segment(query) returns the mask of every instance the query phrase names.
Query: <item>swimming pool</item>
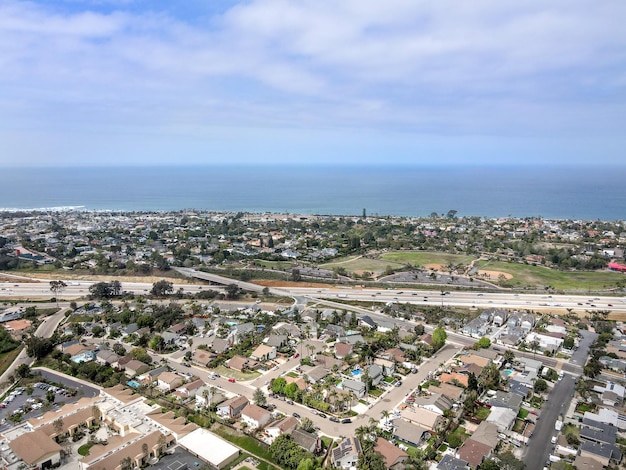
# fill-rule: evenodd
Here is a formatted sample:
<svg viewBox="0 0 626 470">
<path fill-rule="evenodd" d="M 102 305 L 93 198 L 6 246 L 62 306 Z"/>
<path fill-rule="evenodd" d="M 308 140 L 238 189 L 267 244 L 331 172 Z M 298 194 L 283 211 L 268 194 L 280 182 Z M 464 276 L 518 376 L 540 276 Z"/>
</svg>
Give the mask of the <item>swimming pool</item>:
<svg viewBox="0 0 626 470">
<path fill-rule="evenodd" d="M 512 369 L 504 369 L 503 371 L 507 376 L 511 376 L 515 371 Z"/>
<path fill-rule="evenodd" d="M 360 369 L 356 369 L 352 370 L 352 375 L 355 377 L 357 377 L 362 374 L 362 370 Z"/>
<path fill-rule="evenodd" d="M 139 383 L 133 380 L 127 382 L 127 385 L 133 388 L 137 388 L 141 385 Z"/>
</svg>

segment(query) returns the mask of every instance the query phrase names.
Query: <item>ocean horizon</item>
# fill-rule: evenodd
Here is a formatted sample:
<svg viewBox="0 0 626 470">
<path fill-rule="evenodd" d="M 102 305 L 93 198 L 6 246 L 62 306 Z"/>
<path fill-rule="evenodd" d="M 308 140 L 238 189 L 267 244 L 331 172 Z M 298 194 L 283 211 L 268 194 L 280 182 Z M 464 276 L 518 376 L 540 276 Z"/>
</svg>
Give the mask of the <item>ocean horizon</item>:
<svg viewBox="0 0 626 470">
<path fill-rule="evenodd" d="M 456 210 L 458 216 L 507 217 L 540 217 L 553 219 L 624 220 L 626 204 L 626 167 L 509 167 L 395 166 L 391 167 L 311 166 L 162 166 L 154 167 L 4 168 L 0 194 L 0 210 L 77 209 L 104 211 L 170 211 L 190 209 L 212 211 L 341 215 L 361 215 L 364 209 L 368 215 L 417 217 Z"/>
</svg>

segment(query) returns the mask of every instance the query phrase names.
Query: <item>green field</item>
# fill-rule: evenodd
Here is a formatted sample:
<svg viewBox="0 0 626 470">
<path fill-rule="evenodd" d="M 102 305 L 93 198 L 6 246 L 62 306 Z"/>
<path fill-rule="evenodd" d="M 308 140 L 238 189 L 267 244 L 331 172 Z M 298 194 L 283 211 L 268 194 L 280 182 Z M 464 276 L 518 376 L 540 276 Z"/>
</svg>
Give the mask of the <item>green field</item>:
<svg viewBox="0 0 626 470">
<path fill-rule="evenodd" d="M 403 266 L 403 264 L 389 260 L 383 260 L 360 257 L 347 257 L 333 261 L 333 262 L 324 264 L 320 266 L 321 268 L 330 269 L 343 267 L 347 272 L 359 272 L 368 271 L 374 273 L 382 273 L 389 267 L 396 269 Z"/>
<path fill-rule="evenodd" d="M 381 256 L 381 259 L 398 263 L 403 265 L 410 264 L 415 266 L 419 266 L 429 264 L 439 264 L 445 266 L 449 264 L 458 265 L 469 265 L 476 257 L 472 256 L 452 254 L 438 252 L 416 251 L 398 251 L 386 253 Z"/>
<path fill-rule="evenodd" d="M 581 271 L 574 272 L 553 270 L 545 267 L 493 261 L 481 261 L 478 265 L 479 269 L 503 272 L 513 276 L 505 285 L 512 287 L 526 287 L 537 288 L 549 286 L 557 290 L 564 290 L 593 291 L 609 289 L 617 287 L 618 283 L 626 281 L 626 277 L 620 273 L 608 271 L 595 271 L 591 272 Z"/>
<path fill-rule="evenodd" d="M 255 260 L 251 263 L 256 266 L 268 269 L 285 270 L 295 267 L 297 264 L 289 261 L 279 261 L 259 260 Z"/>
</svg>

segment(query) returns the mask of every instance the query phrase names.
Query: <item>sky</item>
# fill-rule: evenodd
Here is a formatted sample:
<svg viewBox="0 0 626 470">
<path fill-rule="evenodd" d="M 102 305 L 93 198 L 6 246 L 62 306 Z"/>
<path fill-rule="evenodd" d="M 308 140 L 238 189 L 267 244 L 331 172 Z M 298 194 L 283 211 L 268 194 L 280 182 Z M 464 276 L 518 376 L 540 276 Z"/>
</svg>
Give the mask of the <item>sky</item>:
<svg viewBox="0 0 626 470">
<path fill-rule="evenodd" d="M 530 0 L 522 2 L 495 0 L 339 0 L 186 0 L 177 2 L 140 0 L 60 0 L 30 1 L 0 0 L 0 166 L 224 165 L 289 165 L 626 165 L 626 3 L 622 0 Z"/>
</svg>

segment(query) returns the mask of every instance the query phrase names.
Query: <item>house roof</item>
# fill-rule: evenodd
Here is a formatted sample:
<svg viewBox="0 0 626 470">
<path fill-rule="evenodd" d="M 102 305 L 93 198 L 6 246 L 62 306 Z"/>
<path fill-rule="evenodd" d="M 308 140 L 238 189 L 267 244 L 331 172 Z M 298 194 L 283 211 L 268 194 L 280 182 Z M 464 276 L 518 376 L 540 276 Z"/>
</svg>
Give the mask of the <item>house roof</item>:
<svg viewBox="0 0 626 470">
<path fill-rule="evenodd" d="M 461 387 L 459 387 L 449 383 L 442 383 L 438 386 L 431 385 L 427 390 L 431 393 L 436 393 L 441 394 L 449 398 L 454 401 L 459 400 L 465 390 Z"/>
<path fill-rule="evenodd" d="M 261 344 L 252 352 L 251 357 L 261 358 L 264 356 L 268 355 L 272 352 L 275 351 L 275 347 L 263 344 Z"/>
<path fill-rule="evenodd" d="M 424 408 L 407 408 L 401 412 L 403 418 L 415 423 L 419 424 L 431 429 L 435 428 L 441 419 L 441 415 L 437 413 Z"/>
<path fill-rule="evenodd" d="M 422 437 L 424 433 L 428 433 L 428 429 L 425 428 L 417 424 L 401 419 L 396 419 L 392 421 L 394 427 L 393 434 L 395 437 L 399 439 L 409 443 L 418 444 Z"/>
<path fill-rule="evenodd" d="M 387 468 L 392 466 L 407 459 L 408 458 L 408 454 L 386 440 L 380 437 L 378 437 L 374 446 L 374 450 L 382 455 L 385 462 Z"/>
<path fill-rule="evenodd" d="M 444 395 L 440 394 L 434 394 L 427 397 L 419 397 L 415 399 L 415 405 L 420 407 L 424 407 L 433 406 L 443 411 L 451 409 L 453 405 L 453 401 L 449 398 Z"/>
<path fill-rule="evenodd" d="M 361 447 L 360 443 L 356 437 L 348 437 L 339 443 L 337 447 L 333 448 L 331 456 L 333 462 L 337 462 L 345 457 L 356 453 L 357 455 L 361 453 Z"/>
<path fill-rule="evenodd" d="M 9 445 L 16 455 L 27 464 L 32 465 L 41 460 L 46 456 L 62 451 L 61 447 L 45 432 L 41 430 L 34 430 L 36 431 L 26 433 L 12 440 Z"/>
<path fill-rule="evenodd" d="M 268 418 L 271 414 L 270 412 L 256 405 L 252 404 L 249 404 L 243 409 L 242 414 L 258 422 L 262 421 L 264 418 Z"/>
<path fill-rule="evenodd" d="M 457 458 L 449 454 L 445 454 L 442 459 L 437 466 L 437 470 L 465 470 L 469 468 L 467 462 Z"/>
<path fill-rule="evenodd" d="M 290 416 L 274 422 L 267 428 L 274 428 L 279 429 L 281 433 L 285 433 L 289 430 L 292 430 L 296 428 L 298 424 L 298 420 L 292 416 Z"/>
<path fill-rule="evenodd" d="M 346 343 L 335 343 L 335 354 L 339 357 L 344 357 L 352 353 L 352 348 L 353 348 L 352 344 Z"/>
<path fill-rule="evenodd" d="M 177 382 L 183 381 L 183 379 L 178 375 L 172 372 L 166 371 L 167 372 L 163 372 L 158 376 L 158 380 L 167 384 L 171 385 Z"/>
<path fill-rule="evenodd" d="M 468 438 L 459 449 L 458 452 L 459 458 L 468 462 L 471 467 L 476 467 L 481 464 L 484 458 L 489 455 L 493 448 L 492 446 L 477 441 L 472 438 Z"/>
<path fill-rule="evenodd" d="M 597 460 L 591 457 L 579 455 L 575 458 L 574 464 L 575 468 L 581 470 L 602 470 L 605 468 L 603 464 Z"/>
<path fill-rule="evenodd" d="M 230 399 L 224 402 L 219 406 L 222 407 L 228 406 L 232 408 L 239 408 L 244 406 L 248 404 L 249 400 L 244 396 L 238 396 Z"/>
<path fill-rule="evenodd" d="M 492 450 L 498 442 L 498 430 L 496 425 L 486 421 L 482 421 L 478 426 L 472 435 L 471 438 L 476 441 L 491 447 Z"/>
<path fill-rule="evenodd" d="M 314 448 L 317 444 L 319 438 L 315 434 L 307 432 L 301 429 L 295 429 L 291 434 L 292 439 L 299 445 L 305 449 L 309 450 Z"/>
<path fill-rule="evenodd" d="M 450 373 L 442 373 L 439 378 L 439 381 L 443 383 L 447 383 L 451 382 L 455 380 L 466 387 L 468 386 L 468 382 L 469 378 L 468 375 L 460 374 L 456 372 Z"/>
</svg>

